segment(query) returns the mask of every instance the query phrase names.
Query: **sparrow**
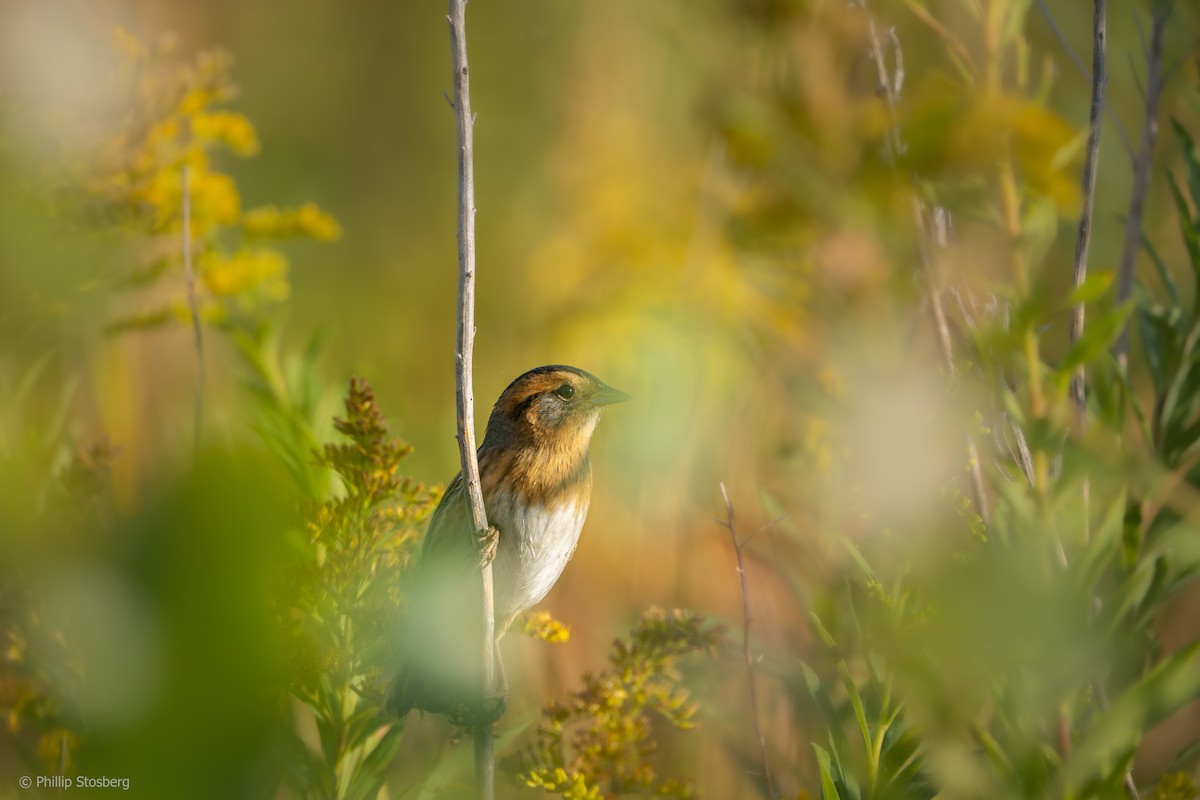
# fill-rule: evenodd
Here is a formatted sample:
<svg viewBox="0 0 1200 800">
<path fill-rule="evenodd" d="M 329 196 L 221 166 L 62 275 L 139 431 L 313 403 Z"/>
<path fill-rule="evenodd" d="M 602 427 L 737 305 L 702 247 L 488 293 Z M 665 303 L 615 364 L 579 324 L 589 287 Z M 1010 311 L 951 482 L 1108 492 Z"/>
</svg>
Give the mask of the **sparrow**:
<svg viewBox="0 0 1200 800">
<path fill-rule="evenodd" d="M 497 717 L 503 712 L 507 685 L 497 645 L 516 619 L 544 598 L 559 578 L 575 550 L 589 508 L 592 480 L 589 445 L 603 407 L 631 399 L 590 373 L 571 366 L 549 365 L 535 368 L 516 378 L 497 399 L 477 453 L 483 498 L 493 540 L 484 544 L 484 551 L 494 546 L 493 573 L 495 621 L 494 649 L 499 685 L 484 694 L 481 668 L 481 547 L 472 523 L 461 471 L 451 482 L 432 515 L 409 595 L 409 608 L 403 628 L 403 664 L 394 682 L 389 705 L 401 718 L 413 709 L 445 714 L 455 722 Z"/>
</svg>

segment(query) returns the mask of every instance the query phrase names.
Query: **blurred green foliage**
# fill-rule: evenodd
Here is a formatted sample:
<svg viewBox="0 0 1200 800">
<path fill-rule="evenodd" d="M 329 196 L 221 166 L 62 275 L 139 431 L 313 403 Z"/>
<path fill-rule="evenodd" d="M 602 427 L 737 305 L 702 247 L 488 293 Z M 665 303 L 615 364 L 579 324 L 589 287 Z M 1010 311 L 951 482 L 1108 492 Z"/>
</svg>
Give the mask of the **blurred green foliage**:
<svg viewBox="0 0 1200 800">
<path fill-rule="evenodd" d="M 1166 39 L 1170 72 L 1133 301 L 1117 305 L 1112 288 L 1129 180 L 1121 137 L 1141 126 L 1137 78 L 1119 65 L 1146 14 L 1109 13 L 1112 122 L 1105 125 L 1089 280 L 1070 289 L 1088 85 L 1035 5 L 1021 0 L 726 0 L 560 4 L 472 5 L 481 261 L 477 399 L 481 405 L 532 363 L 578 362 L 638 397 L 596 440 L 596 499 L 578 557 L 511 653 L 512 709 L 497 728 L 507 796 L 815 797 L 1113 797 L 1196 798 L 1200 540 L 1199 189 L 1196 11 L 1179 3 Z M 440 7 L 312 4 L 292 9 L 284 32 L 277 8 L 261 2 L 180 7 L 134 0 L 73 17 L 42 3 L 0 10 L 0 621 L 1 795 L 23 774 L 128 776 L 135 797 L 467 797 L 470 748 L 441 720 L 380 716 L 409 566 L 438 482 L 452 475 L 453 143 L 440 90 L 449 74 Z M 181 256 L 185 164 L 207 352 L 206 425 L 192 454 L 192 341 Z M 746 548 L 748 595 L 740 595 L 728 543 L 708 517 L 718 479 L 727 482 L 746 521 L 771 520 Z M 746 603 L 759 704 L 749 707 L 746 667 L 712 618 L 739 618 Z M 1048 3 L 1069 45 L 1086 55 L 1089 2 Z M 1089 376 L 1085 426 L 1073 408 L 1067 385 L 1078 366 Z M 951 357 L 941 353 L 929 312 L 935 296 L 946 311 Z M 1137 336 L 1125 369 L 1108 352 L 1127 321 Z M 1069 342 L 1066 317 L 1077 301 L 1088 308 L 1084 336 Z M 157 39 L 159 22 L 187 32 L 184 42 Z M 288 240 L 338 243 L 304 250 Z"/>
<path fill-rule="evenodd" d="M 342 491 L 327 498 L 308 498 L 304 530 L 294 535 L 295 559 L 288 565 L 284 598 L 279 612 L 289 644 L 289 661 L 294 668 L 291 690 L 312 712 L 319 735 L 319 750 L 311 753 L 306 742 L 297 742 L 293 781 L 299 796 L 318 798 L 366 798 L 378 796 L 404 727 L 381 713 L 395 666 L 399 662 L 397 617 L 403 607 L 403 575 L 413 556 L 417 525 L 431 510 L 438 495 L 398 473 L 399 464 L 412 447 L 391 437 L 369 385 L 355 378 L 345 399 L 346 416 L 335 421 L 336 430 L 351 441 L 346 444 L 325 444 L 314 465 L 332 470 L 340 479 Z"/>
</svg>

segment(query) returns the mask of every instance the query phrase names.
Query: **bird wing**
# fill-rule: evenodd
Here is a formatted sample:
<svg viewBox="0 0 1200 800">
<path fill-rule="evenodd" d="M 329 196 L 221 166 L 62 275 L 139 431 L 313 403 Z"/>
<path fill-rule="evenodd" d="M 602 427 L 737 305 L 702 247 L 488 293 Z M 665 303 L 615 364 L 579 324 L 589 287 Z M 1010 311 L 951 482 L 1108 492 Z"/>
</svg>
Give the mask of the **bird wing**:
<svg viewBox="0 0 1200 800">
<path fill-rule="evenodd" d="M 409 587 L 409 605 L 403 630 L 405 658 L 394 691 L 392 707 L 402 715 L 414 707 L 433 712 L 447 712 L 481 685 L 478 669 L 481 625 L 479 609 L 481 587 L 478 576 L 480 553 L 471 521 L 461 474 L 450 484 L 431 517 L 422 550 L 421 562 Z"/>
<path fill-rule="evenodd" d="M 461 472 L 448 486 L 431 517 L 422 549 L 422 562 L 450 562 L 461 561 L 468 565 L 473 561 L 478 562 L 478 545 L 473 540 L 471 520 Z"/>
</svg>

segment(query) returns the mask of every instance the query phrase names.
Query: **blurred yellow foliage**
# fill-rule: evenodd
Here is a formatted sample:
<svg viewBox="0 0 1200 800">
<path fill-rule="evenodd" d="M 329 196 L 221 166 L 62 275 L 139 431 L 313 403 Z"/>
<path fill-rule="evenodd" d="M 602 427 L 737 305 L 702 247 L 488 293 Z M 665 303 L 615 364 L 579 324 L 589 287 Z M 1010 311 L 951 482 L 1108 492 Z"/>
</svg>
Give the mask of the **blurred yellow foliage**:
<svg viewBox="0 0 1200 800">
<path fill-rule="evenodd" d="M 220 150 L 242 158 L 258 154 L 261 145 L 253 124 L 242 114 L 218 107 L 237 96 L 230 75 L 233 59 L 221 50 L 202 53 L 189 63 L 176 58 L 171 41 L 148 47 L 123 30 L 114 32 L 115 48 L 125 57 L 118 79 L 127 85 L 119 95 L 128 106 L 102 141 L 99 153 L 89 155 L 83 184 L 89 188 L 82 207 L 103 222 L 123 220 L 134 244 L 154 263 L 166 258 L 166 269 L 136 271 L 138 285 L 167 283 L 166 292 L 147 292 L 149 308 L 126 313 L 110 325 L 110 330 L 124 330 L 191 318 L 183 298 L 182 280 L 168 277 L 182 266 L 180 234 L 184 216 L 184 167 L 188 172 L 187 190 L 190 203 L 190 228 L 199 262 L 201 316 L 208 322 L 229 320 L 231 310 L 247 313 L 285 299 L 289 293 L 287 258 L 280 251 L 267 247 L 248 248 L 237 240 L 299 238 L 330 243 L 342 235 L 339 223 L 312 202 L 291 210 L 267 206 L 244 213 L 235 179 L 215 167 L 212 159 Z"/>
<path fill-rule="evenodd" d="M 263 238 L 282 238 L 305 237 L 320 241 L 334 241 L 340 238 L 342 233 L 341 227 L 333 217 L 312 203 L 305 203 L 297 209 L 279 209 L 272 205 L 250 210 L 243 215 L 242 222 L 243 229 L 248 236 Z"/>
<path fill-rule="evenodd" d="M 550 643 L 563 643 L 570 640 L 570 628 L 556 619 L 547 611 L 540 610 L 527 613 L 521 621 L 521 629 L 523 633 Z"/>
<path fill-rule="evenodd" d="M 252 125 L 246 117 L 240 114 L 225 111 L 201 112 L 194 114 L 191 119 L 193 133 L 199 139 L 221 144 L 237 155 L 245 157 L 256 155 L 261 147 L 258 138 Z"/>
<path fill-rule="evenodd" d="M 39 739 L 37 749 L 38 760 L 49 769 L 54 771 L 61 770 L 65 771 L 73 769 L 72 753 L 76 752 L 80 743 L 79 737 L 71 730 L 61 727 L 57 727 L 43 734 Z"/>
<path fill-rule="evenodd" d="M 906 159 L 919 173 L 958 183 L 990 178 L 1000 158 L 1010 155 L 1021 177 L 1035 193 L 1048 196 L 1063 215 L 1078 213 L 1080 198 L 1077 172 L 1084 142 L 1083 132 L 1071 126 L 1053 110 L 1035 99 L 1014 93 L 987 94 L 941 80 L 933 80 L 926 88 L 915 93 L 913 101 L 903 109 L 908 151 Z"/>
<path fill-rule="evenodd" d="M 1193 800 L 1200 795 L 1200 789 L 1196 785 L 1192 776 L 1185 772 L 1177 772 L 1164 775 L 1158 783 L 1152 796 L 1152 800 Z"/>
<path fill-rule="evenodd" d="M 285 258 L 277 251 L 265 248 L 241 249 L 231 255 L 209 252 L 201 259 L 200 274 L 210 293 L 216 298 L 260 298 L 272 301 L 285 300 L 289 292 L 286 277 L 287 264 Z"/>
</svg>

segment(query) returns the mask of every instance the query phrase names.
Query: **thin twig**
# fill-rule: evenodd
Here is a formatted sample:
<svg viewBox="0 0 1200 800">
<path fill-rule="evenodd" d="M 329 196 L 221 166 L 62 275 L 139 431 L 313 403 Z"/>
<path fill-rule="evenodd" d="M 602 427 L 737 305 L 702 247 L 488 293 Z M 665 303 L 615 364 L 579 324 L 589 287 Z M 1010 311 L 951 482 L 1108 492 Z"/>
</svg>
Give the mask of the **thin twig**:
<svg viewBox="0 0 1200 800">
<path fill-rule="evenodd" d="M 777 798 L 770 769 L 766 741 L 759 717 L 755 670 L 750 644 L 751 615 L 748 583 L 743 554 L 744 545 L 757 533 L 763 529 L 756 531 L 744 540 L 739 540 L 734 520 L 734 510 L 725 486 L 722 481 L 719 486 L 726 510 L 726 521 L 719 523 L 728 530 L 733 544 L 736 557 L 742 597 L 743 623 L 743 653 L 746 665 L 752 716 L 755 731 L 760 747 L 764 777 L 769 798 Z"/>
<path fill-rule="evenodd" d="M 490 534 L 481 487 L 473 426 L 472 356 L 474 335 L 475 253 L 475 213 L 473 175 L 473 116 L 471 112 L 465 24 L 466 0 L 449 0 L 448 18 L 451 39 L 454 76 L 454 108 L 457 126 L 458 158 L 458 309 L 456 339 L 456 400 L 459 453 L 464 484 L 466 488 L 472 523 L 482 545 Z M 481 645 L 485 696 L 490 696 L 496 687 L 494 593 L 491 560 L 484 558 L 481 567 L 483 635 Z M 493 728 L 490 719 L 477 722 L 475 729 L 475 755 L 478 796 L 483 800 L 493 799 L 495 774 Z"/>
<path fill-rule="evenodd" d="M 195 276 L 193 266 L 191 223 L 190 172 L 189 165 L 184 163 L 181 170 L 182 221 L 182 257 L 185 274 L 187 299 L 192 323 L 195 364 L 193 451 L 193 459 L 198 454 L 203 418 L 203 391 L 205 378 L 203 332 L 197 297 Z"/>
<path fill-rule="evenodd" d="M 1085 80 L 1094 81 L 1094 77 L 1089 74 L 1083 62 L 1073 48 L 1054 18 L 1045 0 L 1036 0 L 1039 10 L 1052 33 L 1066 52 L 1079 73 Z M 1108 111 L 1110 119 L 1122 142 L 1128 157 L 1132 162 L 1134 158 L 1133 146 L 1120 118 L 1110 106 Z"/>
<path fill-rule="evenodd" d="M 1125 223 L 1124 240 L 1117 275 L 1116 303 L 1120 305 L 1128 299 L 1132 291 L 1136 257 L 1141 245 L 1142 221 L 1159 127 L 1158 118 L 1160 101 L 1164 84 L 1162 65 L 1166 23 L 1170 13 L 1170 5 L 1162 4 L 1154 11 L 1148 57 L 1144 111 L 1139 152 L 1134 162 L 1133 181 Z M 1113 347 L 1113 351 L 1122 370 L 1127 368 L 1129 334 L 1127 321 Z"/>
<path fill-rule="evenodd" d="M 1073 284 L 1077 289 L 1085 279 L 1095 191 L 1096 171 L 1098 165 L 1101 119 L 1106 82 L 1106 0 L 1094 0 L 1093 35 L 1093 74 L 1092 97 L 1089 118 L 1089 134 L 1082 180 L 1084 200 L 1077 237 L 1073 277 Z M 1071 394 L 1081 431 L 1086 429 L 1086 388 L 1084 367 L 1080 366 L 1072 377 Z M 1073 345 L 1082 337 L 1084 326 L 1084 304 L 1080 301 L 1073 311 L 1070 329 L 1070 340 Z M 1124 775 L 1124 787 L 1131 800 L 1138 800 L 1139 794 L 1130 768 Z M 1103 681 L 1095 676 L 1093 683 L 1103 707 L 1107 707 L 1107 693 Z M 1085 531 L 1086 535 L 1089 482 L 1085 479 L 1082 487 Z M 1064 709 L 1059 709 L 1060 724 L 1066 732 L 1065 742 L 1069 748 L 1070 739 Z M 1061 565 L 1066 568 L 1066 556 L 1059 543 L 1059 557 Z M 1151 73 L 1157 72 L 1157 67 L 1151 66 Z M 1135 178 L 1139 166 L 1135 161 Z"/>
<path fill-rule="evenodd" d="M 1083 284 L 1087 275 L 1087 265 L 1091 235 L 1097 174 L 1099 163 L 1102 120 L 1107 82 L 1106 59 L 1106 0 L 1094 0 L 1092 90 L 1089 117 L 1089 130 L 1082 179 L 1083 202 L 1078 227 L 1073 268 L 1072 285 L 1077 291 Z M 1086 432 L 1087 424 L 1086 397 L 1086 369 L 1082 362 L 1076 369 L 1070 383 L 1070 395 L 1075 406 L 1077 425 L 1081 435 Z M 1073 308 L 1069 329 L 1069 341 L 1073 346 L 1082 338 L 1085 325 L 1086 303 L 1081 299 Z M 1083 504 L 1083 536 L 1085 543 L 1089 537 L 1087 514 L 1089 505 L 1090 481 L 1085 477 L 1081 487 Z"/>
</svg>

